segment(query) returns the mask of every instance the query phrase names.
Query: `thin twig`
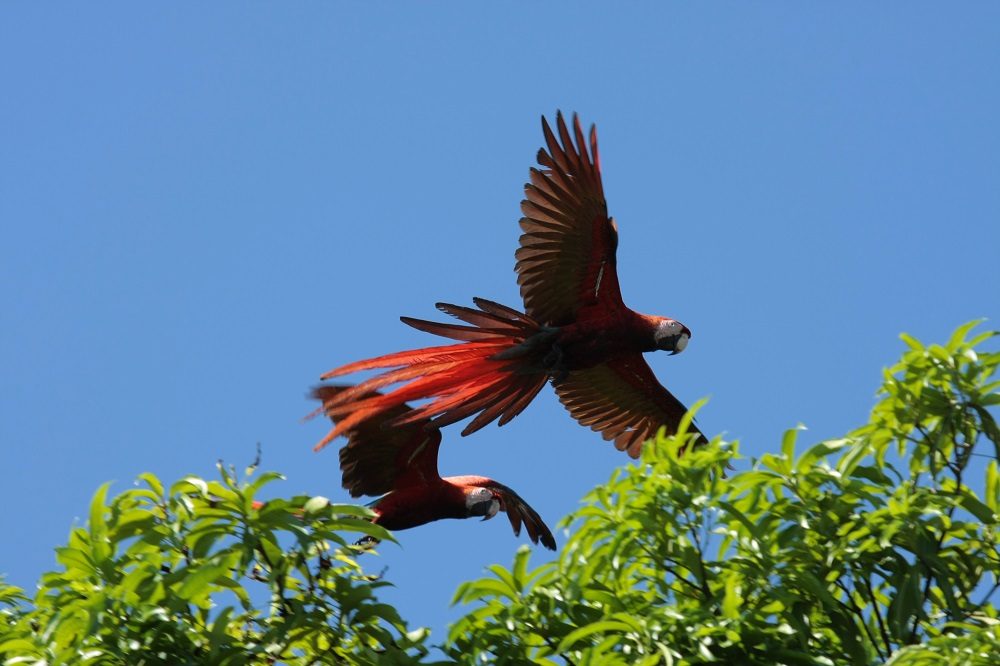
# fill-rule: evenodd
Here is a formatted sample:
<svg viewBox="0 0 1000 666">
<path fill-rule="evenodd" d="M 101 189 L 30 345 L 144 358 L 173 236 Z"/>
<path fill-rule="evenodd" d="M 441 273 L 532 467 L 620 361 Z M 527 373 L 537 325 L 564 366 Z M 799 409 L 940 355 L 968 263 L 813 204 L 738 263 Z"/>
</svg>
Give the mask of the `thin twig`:
<svg viewBox="0 0 1000 666">
<path fill-rule="evenodd" d="M 850 603 L 849 606 L 843 602 L 840 603 L 847 607 L 849 611 L 856 615 L 868 638 L 873 647 L 877 652 L 880 659 L 884 659 L 887 657 L 880 648 L 879 644 L 863 616 L 863 611 L 854 600 L 849 589 L 838 578 L 834 584 L 845 593 L 847 599 Z"/>
</svg>

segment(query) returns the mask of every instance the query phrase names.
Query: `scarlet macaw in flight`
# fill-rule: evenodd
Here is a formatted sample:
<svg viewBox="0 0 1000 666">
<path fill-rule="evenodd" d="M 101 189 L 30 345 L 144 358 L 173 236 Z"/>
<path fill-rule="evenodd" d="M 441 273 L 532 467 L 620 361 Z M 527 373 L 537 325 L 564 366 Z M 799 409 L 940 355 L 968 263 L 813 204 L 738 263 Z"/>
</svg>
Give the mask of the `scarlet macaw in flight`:
<svg viewBox="0 0 1000 666">
<path fill-rule="evenodd" d="M 476 309 L 438 302 L 438 309 L 470 325 L 449 324 L 402 317 L 403 323 L 462 343 L 411 350 L 351 363 L 325 373 L 321 380 L 375 368 L 387 369 L 349 390 L 328 394 L 320 411 L 340 421 L 315 448 L 320 449 L 337 436 L 410 400 L 433 399 L 395 418 L 394 424 L 430 421 L 437 428 L 476 415 L 461 433 L 467 435 L 498 419 L 501 426 L 517 416 L 550 378 L 560 400 L 578 422 L 600 433 L 635 459 L 644 443 L 662 426 L 674 434 L 687 408 L 658 382 L 641 353 L 657 350 L 680 353 L 691 338 L 690 329 L 672 318 L 640 314 L 624 306 L 616 272 L 617 224 L 608 214 L 601 180 L 596 128 L 590 128 L 589 151 L 579 119 L 575 116 L 572 136 L 561 113 L 556 114 L 558 139 L 543 116 L 542 124 L 546 145 L 536 156 L 541 168 L 531 168 L 521 207 L 523 214 L 516 267 L 525 313 L 475 297 Z M 409 382 L 384 395 L 372 396 L 371 391 L 404 381 Z"/>
<path fill-rule="evenodd" d="M 420 420 L 407 420 L 414 412 L 408 405 L 393 406 L 381 412 L 378 418 L 366 420 L 346 432 L 348 442 L 339 453 L 343 487 L 353 496 L 381 496 L 370 507 L 377 514 L 373 522 L 393 531 L 407 529 L 445 518 L 481 517 L 486 521 L 501 511 L 506 512 L 515 535 L 519 535 L 523 524 L 532 542 L 556 550 L 554 537 L 537 512 L 513 490 L 489 478 L 478 476 L 455 476 L 441 478 L 437 464 L 441 434 L 439 428 Z M 327 385 L 315 388 L 312 396 L 326 403 L 352 387 Z M 408 421 L 402 425 L 385 428 L 386 422 L 397 419 Z"/>
</svg>

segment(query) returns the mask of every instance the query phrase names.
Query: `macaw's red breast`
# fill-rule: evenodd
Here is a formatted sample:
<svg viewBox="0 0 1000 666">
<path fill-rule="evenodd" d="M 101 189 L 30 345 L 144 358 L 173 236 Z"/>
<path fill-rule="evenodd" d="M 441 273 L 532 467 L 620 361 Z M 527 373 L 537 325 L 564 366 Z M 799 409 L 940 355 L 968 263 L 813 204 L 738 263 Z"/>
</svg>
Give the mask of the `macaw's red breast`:
<svg viewBox="0 0 1000 666">
<path fill-rule="evenodd" d="M 372 507 L 378 516 L 375 522 L 390 530 L 400 530 L 407 529 L 445 518 L 461 519 L 466 517 L 465 495 L 462 489 L 441 479 L 438 483 L 421 486 L 403 488 L 393 491 L 376 502 Z"/>
<path fill-rule="evenodd" d="M 560 359 L 560 366 L 553 372 L 580 370 L 592 367 L 622 355 L 636 355 L 655 349 L 653 334 L 655 327 L 654 319 L 626 309 L 617 311 L 595 309 L 592 317 L 582 318 L 578 321 L 560 328 L 552 347 L 552 353 Z"/>
</svg>

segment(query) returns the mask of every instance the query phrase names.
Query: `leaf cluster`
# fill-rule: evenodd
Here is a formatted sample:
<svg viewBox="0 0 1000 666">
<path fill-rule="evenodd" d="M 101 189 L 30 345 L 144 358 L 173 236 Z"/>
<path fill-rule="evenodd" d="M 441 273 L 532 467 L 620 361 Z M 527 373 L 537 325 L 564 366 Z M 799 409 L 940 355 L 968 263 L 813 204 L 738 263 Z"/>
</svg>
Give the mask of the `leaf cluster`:
<svg viewBox="0 0 1000 666">
<path fill-rule="evenodd" d="M 87 527 L 73 528 L 66 545 L 55 549 L 59 568 L 42 576 L 37 594 L 30 605 L 20 589 L 0 585 L 0 605 L 6 626 L 0 636 L 0 656 L 5 664 L 288 664 L 418 664 L 427 653 L 425 629 L 410 631 L 393 607 L 377 601 L 376 592 L 388 582 L 364 572 L 354 557 L 363 550 L 351 544 L 360 535 L 389 540 L 391 535 L 370 521 L 370 511 L 356 505 L 334 505 L 319 496 L 254 503 L 257 490 L 280 476 L 269 472 L 239 484 L 233 472 L 220 466 L 219 482 L 189 476 L 167 489 L 151 474 L 140 475 L 141 484 L 107 500 L 108 483 L 101 487 L 92 499 Z"/>
<path fill-rule="evenodd" d="M 485 577 L 462 584 L 454 598 L 469 609 L 451 628 L 442 652 L 456 664 L 682 665 L 697 664 L 821 665 L 882 663 L 897 666 L 994 665 L 1000 652 L 1000 430 L 991 411 L 1000 401 L 999 354 L 981 349 L 991 333 L 974 335 L 973 323 L 959 328 L 945 345 L 928 345 L 903 335 L 908 348 L 899 362 L 887 370 L 870 421 L 847 436 L 800 449 L 798 429 L 786 433 L 778 450 L 744 466 L 737 443 L 717 441 L 696 449 L 684 423 L 676 437 L 660 436 L 644 448 L 641 461 L 618 470 L 563 522 L 571 533 L 557 560 L 532 568 L 528 547 L 519 548 L 510 567 L 493 564 Z M 0 659 L 5 664 L 425 664 L 430 657 L 426 629 L 410 630 L 395 609 L 376 598 L 386 581 L 362 570 L 356 537 L 391 539 L 364 507 L 331 504 L 318 496 L 254 503 L 258 490 L 279 475 L 266 474 L 237 481 L 234 471 L 221 467 L 218 482 L 189 477 L 166 489 L 154 475 L 142 475 L 138 486 L 109 499 L 107 484 L 93 498 L 86 527 L 73 528 L 67 544 L 56 550 L 59 569 L 43 575 L 34 599 L 0 581 Z"/>
<path fill-rule="evenodd" d="M 908 352 L 888 371 L 870 422 L 846 437 L 796 452 L 798 430 L 786 433 L 779 453 L 765 455 L 744 472 L 729 472 L 739 457 L 737 444 L 720 442 L 678 455 L 692 443 L 690 436 L 663 437 L 645 447 L 640 463 L 621 469 L 586 497 L 584 506 L 566 520 L 572 534 L 557 561 L 531 569 L 528 549 L 519 550 L 511 567 L 493 566 L 488 577 L 461 585 L 455 599 L 474 608 L 451 628 L 448 653 L 460 663 L 609 664 L 995 664 L 1000 651 L 1000 625 L 995 594 L 1000 584 L 1000 484 L 996 460 L 1000 434 L 989 408 L 1000 401 L 995 375 L 1000 355 L 976 350 L 992 333 L 971 337 L 972 324 L 960 328 L 946 345 L 926 346 L 907 336 Z"/>
</svg>

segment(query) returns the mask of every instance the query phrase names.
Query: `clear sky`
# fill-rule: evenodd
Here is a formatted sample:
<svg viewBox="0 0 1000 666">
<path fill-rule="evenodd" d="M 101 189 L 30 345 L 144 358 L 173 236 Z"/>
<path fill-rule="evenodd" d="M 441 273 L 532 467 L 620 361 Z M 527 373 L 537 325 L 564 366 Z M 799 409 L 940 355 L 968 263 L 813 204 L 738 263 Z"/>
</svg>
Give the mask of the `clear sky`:
<svg viewBox="0 0 1000 666">
<path fill-rule="evenodd" d="M 804 422 L 803 444 L 842 434 L 865 420 L 884 368 L 902 352 L 899 331 L 938 341 L 970 318 L 1000 317 L 1000 3 L 519 3 L 110 3 L 48 7 L 26 2 L 0 6 L 0 383 L 0 569 L 12 583 L 31 588 L 101 482 L 123 491 L 144 471 L 171 482 L 189 473 L 211 477 L 218 458 L 244 467 L 262 442 L 264 467 L 288 475 L 270 495 L 323 494 L 342 502 L 335 448 L 311 452 L 327 425 L 299 419 L 314 407 L 304 396 L 322 372 L 350 360 L 437 342 L 399 323 L 398 316 L 435 317 L 434 302 L 468 303 L 474 295 L 520 306 L 513 268 L 522 186 L 541 142 L 540 115 L 576 111 L 599 128 L 606 195 L 620 228 L 619 271 L 625 301 L 639 311 L 677 317 L 694 331 L 684 354 L 648 356 L 657 376 L 686 403 L 710 396 L 698 420 L 706 433 L 738 438 L 749 456 L 775 450 L 783 430 Z M 570 418 L 547 388 L 515 422 L 464 439 L 447 429 L 440 459 L 443 474 L 487 474 L 513 487 L 553 525 L 627 458 Z M 397 585 L 383 596 L 441 641 L 455 587 L 494 562 L 509 563 L 518 544 L 502 516 L 488 523 L 448 521 L 401 533 L 372 564 Z"/>
</svg>

